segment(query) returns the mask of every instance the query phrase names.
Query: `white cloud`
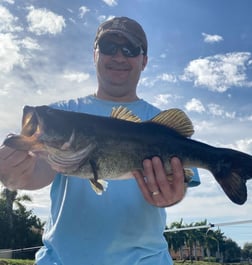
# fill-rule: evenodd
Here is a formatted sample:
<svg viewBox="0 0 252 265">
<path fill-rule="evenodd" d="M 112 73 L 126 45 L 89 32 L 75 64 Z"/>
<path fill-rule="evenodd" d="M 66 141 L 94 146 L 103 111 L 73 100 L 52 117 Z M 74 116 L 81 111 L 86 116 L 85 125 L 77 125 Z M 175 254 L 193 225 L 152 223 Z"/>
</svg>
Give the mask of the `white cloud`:
<svg viewBox="0 0 252 265">
<path fill-rule="evenodd" d="M 99 23 L 103 23 L 103 22 L 114 18 L 116 16 L 111 15 L 107 16 L 103 15 L 101 15 L 97 17 L 97 21 L 98 19 Z"/>
<path fill-rule="evenodd" d="M 20 42 L 21 46 L 27 49 L 32 50 L 40 50 L 41 48 L 37 41 L 38 40 L 33 39 L 29 37 L 27 37 L 23 39 Z"/>
<path fill-rule="evenodd" d="M 177 80 L 176 76 L 171 74 L 165 73 L 164 73 L 160 75 L 159 74 L 158 79 L 159 79 L 163 81 L 175 83 Z"/>
<path fill-rule="evenodd" d="M 238 120 L 243 121 L 252 121 L 252 115 L 249 115 L 247 116 L 242 117 Z"/>
<path fill-rule="evenodd" d="M 235 118 L 236 114 L 236 112 L 226 112 L 223 107 L 217 104 L 216 104 L 210 103 L 212 104 L 208 104 L 208 108 L 210 113 L 215 116 L 219 116 L 229 118 Z"/>
<path fill-rule="evenodd" d="M 38 215 L 42 220 L 43 221 L 47 220 L 49 212 L 50 207 L 50 186 L 48 186 L 44 188 L 38 190 L 30 191 L 25 190 L 25 191 L 20 190 L 19 193 L 20 195 L 24 195 L 25 194 L 30 196 L 32 200 L 31 202 L 24 202 L 24 205 L 30 209 L 33 209 L 35 215 Z"/>
<path fill-rule="evenodd" d="M 84 81 L 85 81 L 90 78 L 90 75 L 88 73 L 74 72 L 65 72 L 63 76 L 66 79 L 70 81 L 75 82 L 73 81 L 80 83 Z"/>
<path fill-rule="evenodd" d="M 224 111 L 222 107 L 220 105 L 214 104 L 209 104 L 208 106 L 210 113 L 214 115 L 215 116 L 222 116 L 224 115 Z"/>
<path fill-rule="evenodd" d="M 90 9 L 89 9 L 85 6 L 81 6 L 79 9 L 79 17 L 82 18 L 84 17 L 86 13 L 90 11 Z"/>
<path fill-rule="evenodd" d="M 154 98 L 154 100 L 153 105 L 154 105 L 159 108 L 162 109 L 166 108 L 170 101 L 170 99 L 174 96 L 170 94 L 158 94 L 160 95 L 156 95 Z"/>
<path fill-rule="evenodd" d="M 52 12 L 46 9 L 36 9 L 33 7 L 28 8 L 30 9 L 28 16 L 27 14 L 27 19 L 29 26 L 29 31 L 30 31 L 38 35 L 50 34 L 55 35 L 61 32 L 66 25 L 63 17 Z"/>
<path fill-rule="evenodd" d="M 241 151 L 244 152 L 248 153 L 252 153 L 252 138 L 248 139 L 247 138 L 245 139 L 241 139 L 236 141 L 235 145 L 235 149 L 236 148 Z"/>
<path fill-rule="evenodd" d="M 187 111 L 192 111 L 200 113 L 205 112 L 205 108 L 201 101 L 195 98 L 193 98 L 188 102 L 186 103 L 185 107 Z"/>
<path fill-rule="evenodd" d="M 162 110 L 170 108 L 172 104 L 173 103 L 179 99 L 181 98 L 181 96 L 174 94 L 157 94 L 159 95 L 155 95 L 154 98 L 150 99 L 150 101 L 153 105 Z"/>
<path fill-rule="evenodd" d="M 9 11 L 8 9 L 0 5 L 0 32 L 5 33 L 19 31 L 23 30 L 22 29 L 21 27 L 17 25 L 18 19 L 18 18 L 13 16 Z"/>
<path fill-rule="evenodd" d="M 202 35 L 204 38 L 204 42 L 208 43 L 212 43 L 219 42 L 223 40 L 223 37 L 219 35 L 209 35 L 211 34 L 202 33 Z"/>
<path fill-rule="evenodd" d="M 9 4 L 14 4 L 16 2 L 13 0 L 4 0 L 0 1 L 1 2 L 5 2 Z"/>
<path fill-rule="evenodd" d="M 141 77 L 139 83 L 140 87 L 142 85 L 148 87 L 153 87 L 157 82 L 161 81 L 165 82 L 176 83 L 177 81 L 177 77 L 175 75 L 166 73 L 163 73 L 155 77 Z"/>
<path fill-rule="evenodd" d="M 116 6 L 118 4 L 117 1 L 118 0 L 103 0 L 104 4 L 105 3 L 109 6 Z"/>
<path fill-rule="evenodd" d="M 72 9 L 68 8 L 66 9 L 70 12 L 69 13 L 73 14 L 74 12 Z"/>
<path fill-rule="evenodd" d="M 194 122 L 194 126 L 195 132 L 201 135 L 206 132 L 210 135 L 213 130 L 216 130 L 216 124 L 211 121 L 207 120 L 196 120 L 198 121 Z"/>
<path fill-rule="evenodd" d="M 15 36 L 9 33 L 5 34 L 0 34 L 0 72 L 7 73 L 11 71 L 15 65 L 20 65 L 18 66 L 24 67 L 25 65 L 25 58 L 20 52 L 20 48 L 18 42 L 15 37 Z"/>
<path fill-rule="evenodd" d="M 220 54 L 191 61 L 184 71 L 184 75 L 181 76 L 181 80 L 188 81 L 193 81 L 195 86 L 204 86 L 208 88 L 213 91 L 224 92 L 231 87 L 234 86 L 238 87 L 243 86 L 252 87 L 252 82 L 247 80 L 246 72 L 246 68 L 252 54 L 248 52 L 233 52 L 235 53 Z"/>
<path fill-rule="evenodd" d="M 17 36 L 10 33 L 2 34 L 0 32 L 0 62 L 1 60 L 0 68 L 0 72 L 7 74 L 8 73 L 12 71 L 15 66 L 18 66 L 24 68 L 29 60 L 32 58 L 32 53 L 31 53 L 27 51 L 36 50 L 41 50 L 41 48 L 37 41 L 29 37 L 27 37 L 23 39 L 18 39 L 18 37 Z"/>
<path fill-rule="evenodd" d="M 142 77 L 141 79 L 140 77 L 139 86 L 143 86 L 142 85 L 147 87 L 151 87 L 154 86 L 157 81 L 155 78 L 147 77 Z"/>
</svg>

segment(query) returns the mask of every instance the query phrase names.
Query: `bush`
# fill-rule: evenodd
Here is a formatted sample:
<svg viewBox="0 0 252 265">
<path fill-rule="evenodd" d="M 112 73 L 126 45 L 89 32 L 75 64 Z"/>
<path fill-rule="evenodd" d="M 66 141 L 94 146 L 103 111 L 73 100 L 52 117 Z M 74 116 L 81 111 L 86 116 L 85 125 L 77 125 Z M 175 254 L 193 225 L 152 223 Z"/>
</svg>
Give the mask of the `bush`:
<svg viewBox="0 0 252 265">
<path fill-rule="evenodd" d="M 204 262 L 216 262 L 216 257 L 204 257 Z"/>
</svg>

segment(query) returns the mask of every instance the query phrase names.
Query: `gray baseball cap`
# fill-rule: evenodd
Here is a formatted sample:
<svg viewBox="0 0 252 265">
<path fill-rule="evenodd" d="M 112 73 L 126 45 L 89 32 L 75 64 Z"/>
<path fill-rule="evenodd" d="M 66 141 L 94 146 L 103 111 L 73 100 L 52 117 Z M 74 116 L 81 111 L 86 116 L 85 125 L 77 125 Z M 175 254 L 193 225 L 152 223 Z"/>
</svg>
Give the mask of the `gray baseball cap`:
<svg viewBox="0 0 252 265">
<path fill-rule="evenodd" d="M 147 53 L 147 40 L 146 35 L 142 27 L 139 23 L 134 20 L 127 17 L 116 17 L 114 18 L 106 21 L 99 26 L 97 32 L 94 44 L 95 49 L 96 48 L 99 42 L 105 35 L 110 34 L 120 34 L 126 38 L 136 47 L 142 47 L 145 56 Z"/>
</svg>

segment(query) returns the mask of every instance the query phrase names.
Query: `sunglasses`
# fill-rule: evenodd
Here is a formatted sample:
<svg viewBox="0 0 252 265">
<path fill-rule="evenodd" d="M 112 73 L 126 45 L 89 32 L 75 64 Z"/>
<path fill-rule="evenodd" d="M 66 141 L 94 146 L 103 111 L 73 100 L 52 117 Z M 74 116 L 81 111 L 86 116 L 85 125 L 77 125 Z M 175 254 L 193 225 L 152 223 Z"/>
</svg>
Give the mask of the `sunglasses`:
<svg viewBox="0 0 252 265">
<path fill-rule="evenodd" d="M 98 44 L 100 52 L 105 55 L 109 55 L 111 56 L 117 54 L 118 50 L 119 48 L 124 56 L 127 57 L 136 57 L 141 54 L 144 54 L 142 47 L 135 47 L 131 44 L 130 43 L 118 44 L 114 42 L 106 40 L 101 40 Z"/>
</svg>

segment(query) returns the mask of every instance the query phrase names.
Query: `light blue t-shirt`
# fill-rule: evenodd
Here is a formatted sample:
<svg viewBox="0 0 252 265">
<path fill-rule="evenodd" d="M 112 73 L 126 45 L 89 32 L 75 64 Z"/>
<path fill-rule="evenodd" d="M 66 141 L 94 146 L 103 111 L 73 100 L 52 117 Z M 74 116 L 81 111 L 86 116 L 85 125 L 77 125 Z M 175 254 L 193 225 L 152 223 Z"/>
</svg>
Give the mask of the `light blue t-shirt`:
<svg viewBox="0 0 252 265">
<path fill-rule="evenodd" d="M 155 265 L 173 264 L 163 234 L 166 222 L 166 216 L 165 209 L 150 205 L 144 198 L 134 178 L 126 180 L 110 181 L 107 190 L 100 196 L 93 191 L 88 180 L 75 177 L 68 177 L 57 174 L 52 184 L 51 191 L 51 204 L 50 215 L 46 225 L 43 237 L 44 246 L 36 253 L 36 265 L 43 265 Z M 84 98 L 53 104 L 52 107 L 71 111 L 82 112 L 99 115 L 109 116 L 114 106 L 125 106 L 144 121 L 150 119 L 161 111 L 142 99 L 129 103 L 111 102 L 98 99 L 92 95 Z M 193 185 L 199 184 L 199 178 L 196 170 Z"/>
</svg>

